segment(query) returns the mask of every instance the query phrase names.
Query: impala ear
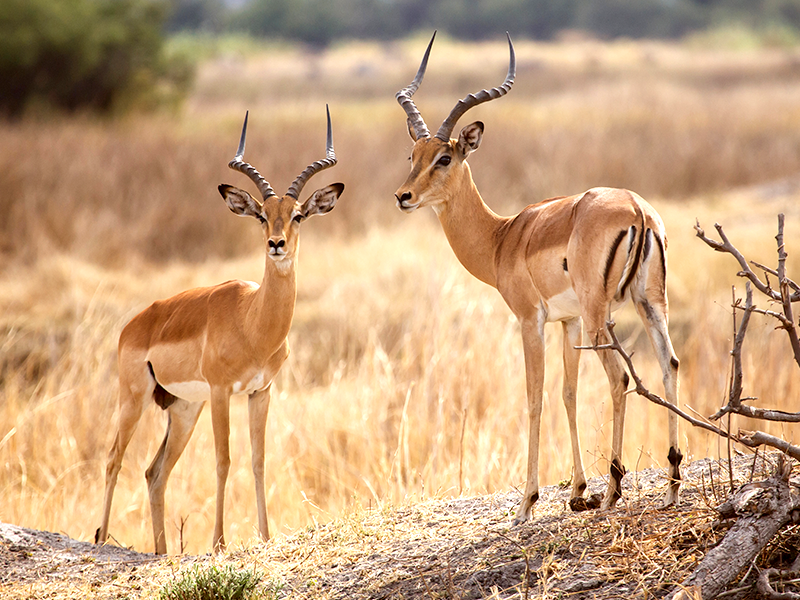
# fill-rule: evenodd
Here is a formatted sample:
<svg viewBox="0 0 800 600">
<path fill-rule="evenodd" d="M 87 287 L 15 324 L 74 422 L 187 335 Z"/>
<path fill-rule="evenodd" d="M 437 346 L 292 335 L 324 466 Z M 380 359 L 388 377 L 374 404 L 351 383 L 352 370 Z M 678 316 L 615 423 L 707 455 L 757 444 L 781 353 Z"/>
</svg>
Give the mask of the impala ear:
<svg viewBox="0 0 800 600">
<path fill-rule="evenodd" d="M 225 184 L 221 184 L 217 188 L 231 211 L 239 216 L 247 217 L 248 216 L 262 219 L 261 213 L 262 209 L 262 205 L 247 192 L 233 186 Z"/>
<path fill-rule="evenodd" d="M 466 126 L 461 131 L 457 143 L 457 148 L 461 154 L 465 157 L 471 152 L 477 150 L 480 145 L 484 128 L 484 123 L 480 121 L 475 122 Z"/>
<path fill-rule="evenodd" d="M 329 212 L 333 209 L 338 198 L 344 190 L 344 184 L 340 183 L 335 183 L 315 191 L 303 204 L 299 212 L 306 218 L 315 215 L 320 215 Z"/>
</svg>

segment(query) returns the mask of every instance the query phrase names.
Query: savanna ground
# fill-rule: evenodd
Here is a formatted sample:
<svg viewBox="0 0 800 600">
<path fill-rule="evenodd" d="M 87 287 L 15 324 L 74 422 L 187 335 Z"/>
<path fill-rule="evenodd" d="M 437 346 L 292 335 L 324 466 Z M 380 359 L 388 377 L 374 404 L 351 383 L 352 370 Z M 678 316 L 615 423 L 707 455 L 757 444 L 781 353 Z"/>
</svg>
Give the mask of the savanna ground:
<svg viewBox="0 0 800 600">
<path fill-rule="evenodd" d="M 222 182 L 246 185 L 227 165 L 234 152 L 244 111 L 250 109 L 247 157 L 281 193 L 304 167 L 324 153 L 324 103 L 330 103 L 339 165 L 314 178 L 311 189 L 339 180 L 348 186 L 333 213 L 303 225 L 291 356 L 275 382 L 268 427 L 268 511 L 275 539 L 267 548 L 300 562 L 314 533 L 362 527 L 372 535 L 391 536 L 401 515 L 424 514 L 431 501 L 457 507 L 429 522 L 456 529 L 464 518 L 505 526 L 525 477 L 527 427 L 522 350 L 518 327 L 497 293 L 474 279 L 456 262 L 432 213 L 403 215 L 394 206 L 393 192 L 406 177 L 411 141 L 393 94 L 414 76 L 426 39 L 390 44 L 346 44 L 318 54 L 295 48 L 222 47 L 204 59 L 194 91 L 180 114 L 102 120 L 35 115 L 1 128 L 0 160 L 0 521 L 89 541 L 100 521 L 105 457 L 114 433 L 116 398 L 116 341 L 123 324 L 149 303 L 187 288 L 237 278 L 260 281 L 265 256 L 257 226 L 230 214 L 215 189 Z M 681 398 L 684 405 L 705 416 L 720 407 L 728 382 L 732 283 L 741 287 L 732 258 L 715 254 L 693 236 L 696 217 L 709 233 L 717 221 L 750 260 L 775 263 L 776 214 L 785 212 L 790 274 L 799 272 L 800 225 L 800 49 L 730 44 L 707 38 L 675 44 L 575 41 L 547 44 L 517 41 L 518 78 L 509 96 L 472 110 L 463 123 L 485 121 L 484 143 L 470 159 L 476 182 L 489 206 L 506 215 L 534 201 L 602 185 L 627 187 L 644 195 L 663 216 L 669 233 L 671 332 L 681 364 Z M 201 554 L 210 550 L 215 484 L 210 417 L 206 412 L 170 480 L 167 495 L 168 546 L 173 553 Z M 436 126 L 460 96 L 501 82 L 508 61 L 505 43 L 463 44 L 438 40 L 417 102 L 430 126 Z M 109 528 L 116 543 L 145 552 L 152 547 L 144 472 L 163 437 L 165 417 L 155 406 L 147 412 L 124 459 Z M 771 321 L 754 318 L 745 348 L 745 392 L 764 406 L 796 411 L 800 376 L 787 355 L 787 342 Z M 231 467 L 226 505 L 226 534 L 234 553 L 258 552 L 245 402 L 232 402 Z M 579 425 L 585 464 L 593 476 L 607 473 L 612 411 L 599 360 L 586 352 L 581 365 Z M 570 478 L 568 429 L 561 405 L 560 327 L 549 330 L 541 480 L 546 486 Z M 665 465 L 667 441 L 664 412 L 629 395 L 624 460 L 630 471 Z M 660 373 L 633 311 L 617 313 L 618 328 L 645 382 L 660 393 Z M 688 460 L 725 454 L 724 444 L 684 425 L 680 441 Z M 134 572 L 143 582 L 103 588 L 103 595 L 135 595 L 153 588 L 142 568 Z M 486 493 L 492 510 L 475 515 L 464 508 Z M 797 443 L 795 429 L 775 424 L 770 432 Z M 525 557 L 537 548 L 515 539 Z M 312 598 L 332 593 L 308 587 Z M 365 524 L 370 515 L 396 515 Z M 536 516 L 550 515 L 545 501 Z"/>
</svg>

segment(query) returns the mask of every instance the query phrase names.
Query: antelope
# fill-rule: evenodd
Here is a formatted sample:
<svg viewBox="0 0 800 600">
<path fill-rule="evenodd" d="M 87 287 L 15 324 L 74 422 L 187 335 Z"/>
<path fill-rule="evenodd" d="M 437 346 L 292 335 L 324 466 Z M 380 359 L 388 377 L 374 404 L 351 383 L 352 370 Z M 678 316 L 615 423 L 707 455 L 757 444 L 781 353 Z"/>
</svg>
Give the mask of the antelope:
<svg viewBox="0 0 800 600">
<path fill-rule="evenodd" d="M 450 138 L 457 121 L 471 108 L 507 94 L 515 79 L 515 52 L 508 35 L 510 58 L 507 76 L 499 87 L 484 89 L 459 101 L 432 137 L 412 98 L 422 82 L 435 36 L 434 32 L 414 80 L 395 95 L 407 116 L 408 129 L 414 143 L 411 156 L 411 173 L 395 194 L 398 207 L 407 214 L 426 206 L 432 207 L 458 260 L 474 277 L 497 289 L 520 324 L 524 351 L 529 425 L 529 439 L 526 488 L 513 523 L 518 524 L 528 520 L 539 497 L 538 470 L 544 370 L 544 325 L 549 322 L 562 322 L 564 376 L 562 394 L 569 424 L 573 461 L 571 505 L 575 511 L 587 507 L 584 495 L 586 484 L 576 421 L 576 396 L 582 329 L 598 346 L 611 341 L 605 322 L 610 314 L 629 299 L 633 302 L 659 360 L 668 402 L 678 405 L 678 364 L 668 332 L 667 271 L 667 240 L 663 222 L 655 210 L 637 194 L 626 189 L 595 188 L 576 195 L 552 198 L 530 205 L 512 217 L 499 216 L 485 204 L 474 183 L 466 158 L 480 146 L 485 125 L 479 120 L 463 127 L 456 140 Z M 609 483 L 600 503 L 602 510 L 613 506 L 621 496 L 623 427 L 629 378 L 617 353 L 609 350 L 597 350 L 610 384 L 613 407 L 613 432 Z M 679 499 L 681 453 L 678 447 L 678 417 L 669 411 L 668 486 L 663 505 L 676 505 Z"/>
<path fill-rule="evenodd" d="M 213 543 L 214 550 L 224 549 L 223 516 L 225 488 L 230 465 L 229 442 L 229 408 L 231 395 L 248 395 L 249 425 L 260 537 L 269 540 L 264 476 L 265 432 L 272 382 L 290 352 L 287 338 L 292 321 L 296 297 L 296 269 L 300 222 L 314 215 L 322 215 L 332 210 L 345 185 L 337 182 L 317 190 L 301 204 L 298 199 L 305 184 L 315 174 L 336 164 L 337 160 L 333 146 L 330 114 L 327 110 L 327 134 L 326 157 L 309 165 L 294 181 L 281 198 L 255 168 L 243 160 L 249 111 L 245 117 L 237 153 L 227 166 L 248 176 L 261 194 L 261 203 L 247 191 L 223 183 L 217 188 L 232 213 L 256 219 L 261 226 L 266 250 L 266 263 L 262 284 L 236 280 L 209 287 L 193 289 L 154 303 L 133 318 L 121 332 L 118 349 L 120 393 L 118 427 L 107 461 L 102 521 L 94 540 L 101 544 L 107 539 L 112 498 L 123 456 L 139 420 L 152 401 L 168 413 L 167 433 L 146 473 L 156 554 L 167 553 L 164 522 L 164 497 L 168 478 L 190 438 L 206 401 L 210 401 L 216 460 L 216 509 Z"/>
</svg>

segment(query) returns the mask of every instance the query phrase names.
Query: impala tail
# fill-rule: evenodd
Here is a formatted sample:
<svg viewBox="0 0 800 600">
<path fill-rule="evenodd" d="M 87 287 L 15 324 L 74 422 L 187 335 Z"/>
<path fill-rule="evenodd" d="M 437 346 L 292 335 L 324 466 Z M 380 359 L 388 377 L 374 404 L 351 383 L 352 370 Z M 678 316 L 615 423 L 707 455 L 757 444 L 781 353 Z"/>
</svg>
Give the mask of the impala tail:
<svg viewBox="0 0 800 600">
<path fill-rule="evenodd" d="M 647 226 L 644 215 L 637 206 L 640 224 L 631 226 L 619 232 L 611 248 L 607 258 L 605 270 L 605 283 L 609 286 L 609 278 L 614 260 L 621 246 L 625 248 L 626 256 L 623 270 L 614 294 L 614 301 L 622 301 L 628 296 L 631 286 L 635 281 L 640 280 L 646 285 L 653 282 L 648 280 L 653 273 L 649 264 L 651 260 L 657 260 L 658 277 L 660 289 L 665 289 L 666 268 L 665 245 L 665 240 L 662 232 Z"/>
</svg>

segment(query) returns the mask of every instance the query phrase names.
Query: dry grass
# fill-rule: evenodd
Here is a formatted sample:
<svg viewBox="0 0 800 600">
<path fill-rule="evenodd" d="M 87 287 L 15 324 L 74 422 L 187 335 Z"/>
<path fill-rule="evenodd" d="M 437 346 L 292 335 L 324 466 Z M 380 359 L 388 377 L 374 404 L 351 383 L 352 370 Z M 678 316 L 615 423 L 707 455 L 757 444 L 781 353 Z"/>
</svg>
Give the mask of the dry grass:
<svg viewBox="0 0 800 600">
<path fill-rule="evenodd" d="M 90 539 L 99 522 L 105 456 L 113 435 L 116 394 L 116 339 L 123 323 L 152 301 L 190 287 L 236 278 L 260 280 L 264 258 L 255 226 L 228 214 L 214 187 L 239 177 L 227 170 L 245 106 L 252 111 L 247 156 L 282 190 L 305 165 L 322 155 L 325 101 L 331 103 L 339 165 L 313 182 L 344 181 L 348 186 L 335 213 L 304 226 L 291 357 L 278 377 L 268 428 L 269 512 L 273 531 L 288 532 L 344 514 L 349 508 L 507 489 L 524 481 L 526 412 L 519 330 L 497 293 L 472 278 L 458 265 L 431 214 L 400 215 L 391 196 L 406 175 L 410 141 L 392 94 L 412 75 L 424 43 L 419 40 L 391 48 L 360 44 L 309 57 L 291 49 L 247 58 L 223 57 L 205 66 L 186 112 L 178 117 L 141 117 L 110 123 L 82 119 L 4 124 L 0 144 L 0 349 L 0 520 Z M 500 212 L 514 212 L 530 201 L 599 184 L 624 185 L 647 195 L 664 217 L 670 236 L 672 330 L 682 367 L 682 401 L 704 415 L 715 411 L 724 395 L 728 372 L 729 299 L 736 266 L 692 238 L 695 216 L 710 230 L 719 220 L 740 249 L 759 262 L 774 263 L 775 214 L 786 211 L 791 272 L 800 271 L 793 242 L 800 227 L 797 188 L 724 190 L 790 176 L 800 170 L 800 111 L 794 102 L 800 81 L 794 53 L 768 50 L 748 54 L 645 44 L 549 46 L 520 42 L 518 87 L 504 100 L 474 110 L 487 124 L 486 143 L 470 162 L 485 199 Z M 166 491 L 170 550 L 208 551 L 213 523 L 214 469 L 209 416 L 205 413 Z M 418 102 L 431 125 L 448 110 L 457 97 L 502 77 L 506 58 L 502 43 L 472 47 L 441 44 L 435 52 Z M 164 416 L 155 407 L 147 413 L 124 460 L 110 530 L 120 543 L 148 551 L 152 543 L 143 473 L 163 436 Z M 795 410 L 800 377 L 787 358 L 785 341 L 767 320 L 752 324 L 745 362 L 746 392 L 777 408 Z M 585 459 L 593 474 L 606 472 L 612 420 L 604 375 L 597 359 L 587 354 L 582 364 L 580 425 Z M 228 539 L 247 542 L 256 533 L 245 402 L 232 403 L 232 460 L 226 515 Z M 560 396 L 560 327 L 549 331 L 541 481 L 552 484 L 570 476 L 570 451 Z M 626 429 L 625 461 L 629 468 L 659 464 L 666 456 L 664 413 L 631 396 Z M 631 312 L 622 312 L 618 331 L 637 349 L 637 369 L 657 392 L 661 376 Z M 695 458 L 718 454 L 718 440 L 684 427 L 681 443 Z M 772 431 L 792 439 L 792 429 Z"/>
</svg>

